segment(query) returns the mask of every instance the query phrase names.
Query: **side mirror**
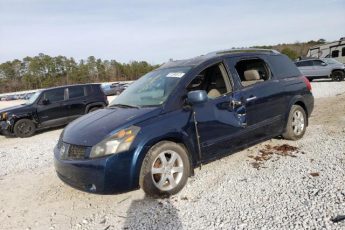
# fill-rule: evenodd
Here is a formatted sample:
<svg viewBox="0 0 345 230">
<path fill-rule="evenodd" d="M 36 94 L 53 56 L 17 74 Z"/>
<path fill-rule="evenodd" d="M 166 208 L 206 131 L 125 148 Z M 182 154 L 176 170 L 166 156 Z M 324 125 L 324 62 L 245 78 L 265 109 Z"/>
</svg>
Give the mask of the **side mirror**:
<svg viewBox="0 0 345 230">
<path fill-rule="evenodd" d="M 208 99 L 208 97 L 206 91 L 202 90 L 196 90 L 194 91 L 190 91 L 187 95 L 187 99 L 189 103 L 193 105 L 194 104 L 198 104 L 205 103 Z"/>
<path fill-rule="evenodd" d="M 50 103 L 49 100 L 50 99 L 44 99 L 42 102 L 43 105 L 48 105 Z"/>
<path fill-rule="evenodd" d="M 321 66 L 327 66 L 327 63 L 323 62 L 322 61 Z"/>
</svg>

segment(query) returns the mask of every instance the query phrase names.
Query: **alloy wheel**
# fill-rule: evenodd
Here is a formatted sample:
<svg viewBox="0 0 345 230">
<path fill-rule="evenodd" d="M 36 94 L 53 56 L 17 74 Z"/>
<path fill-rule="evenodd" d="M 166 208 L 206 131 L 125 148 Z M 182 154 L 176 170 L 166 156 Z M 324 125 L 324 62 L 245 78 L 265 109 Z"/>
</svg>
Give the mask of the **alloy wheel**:
<svg viewBox="0 0 345 230">
<path fill-rule="evenodd" d="M 174 189 L 180 182 L 182 178 L 184 170 L 183 162 L 181 157 L 178 153 L 174 151 L 169 150 L 163 152 L 159 154 L 153 162 L 151 169 L 152 180 L 153 180 L 155 186 L 162 191 L 166 191 Z"/>
<path fill-rule="evenodd" d="M 296 135 L 300 135 L 303 132 L 305 125 L 304 117 L 301 111 L 297 110 L 298 111 L 295 111 L 293 116 L 292 123 L 292 127 L 293 131 Z"/>
</svg>

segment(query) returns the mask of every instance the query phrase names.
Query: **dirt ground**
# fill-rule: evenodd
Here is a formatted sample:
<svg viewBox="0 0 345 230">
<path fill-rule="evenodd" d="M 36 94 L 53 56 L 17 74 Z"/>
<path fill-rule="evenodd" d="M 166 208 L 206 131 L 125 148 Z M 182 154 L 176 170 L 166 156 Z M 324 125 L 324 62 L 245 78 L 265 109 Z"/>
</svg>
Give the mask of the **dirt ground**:
<svg viewBox="0 0 345 230">
<path fill-rule="evenodd" d="M 224 171 L 215 167 L 218 163 L 210 163 L 200 170 L 196 170 L 196 175 L 189 181 L 189 185 L 179 194 L 165 201 L 151 199 L 145 196 L 142 190 L 139 190 L 118 195 L 94 195 L 79 191 L 67 186 L 58 179 L 51 164 L 46 164 L 41 167 L 19 171 L 0 176 L 1 193 L 0 198 L 0 229 L 117 229 L 140 228 L 136 223 L 148 213 L 157 213 L 150 229 L 164 229 L 164 223 L 169 220 L 163 219 L 163 216 L 168 215 L 172 217 L 179 216 L 179 221 L 175 224 L 175 228 L 190 228 L 189 220 L 182 216 L 183 209 L 175 207 L 193 206 L 193 199 L 189 195 L 189 190 L 193 190 L 196 197 L 204 192 L 198 189 L 200 181 L 215 189 L 219 186 L 216 182 Z M 321 128 L 327 130 L 327 132 L 345 136 L 345 94 L 333 97 L 316 99 L 314 111 L 310 119 L 309 131 L 315 131 Z M 246 162 L 253 149 L 264 146 L 267 142 L 247 150 L 241 151 L 219 161 L 236 168 L 236 164 L 247 167 L 247 170 L 255 170 Z M 202 178 L 204 169 L 214 172 L 214 177 Z M 21 147 L 21 139 L 11 139 L 15 146 Z M 0 139 L 0 145 L 4 144 L 5 139 Z M 212 198 L 204 205 L 212 204 Z M 197 211 L 195 206 L 191 208 L 191 212 Z M 283 143 L 280 139 L 272 142 Z M 59 131 L 52 131 L 56 132 L 55 139 L 58 135 Z"/>
</svg>

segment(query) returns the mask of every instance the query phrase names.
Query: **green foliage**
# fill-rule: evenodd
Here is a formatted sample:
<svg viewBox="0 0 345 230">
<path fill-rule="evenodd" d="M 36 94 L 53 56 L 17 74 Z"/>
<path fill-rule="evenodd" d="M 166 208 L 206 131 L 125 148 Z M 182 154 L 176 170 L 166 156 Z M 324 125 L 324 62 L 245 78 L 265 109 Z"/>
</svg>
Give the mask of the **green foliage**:
<svg viewBox="0 0 345 230">
<path fill-rule="evenodd" d="M 281 53 L 287 55 L 290 59 L 295 60 L 300 56 L 293 50 L 287 47 L 285 49 L 284 47 L 281 51 Z"/>
<path fill-rule="evenodd" d="M 27 57 L 22 60 L 17 60 L 10 61 L 0 64 L 0 93 L 34 89 L 50 87 L 69 84 L 82 83 L 104 82 L 119 81 L 135 80 L 150 71 L 158 67 L 157 65 L 152 65 L 144 61 L 139 62 L 135 61 L 128 63 L 120 63 L 114 60 L 105 60 L 97 59 L 93 56 L 88 57 L 87 60 L 81 60 L 78 64 L 73 58 L 69 58 L 62 56 L 52 57 L 41 53 L 37 56 L 33 57 Z"/>
</svg>

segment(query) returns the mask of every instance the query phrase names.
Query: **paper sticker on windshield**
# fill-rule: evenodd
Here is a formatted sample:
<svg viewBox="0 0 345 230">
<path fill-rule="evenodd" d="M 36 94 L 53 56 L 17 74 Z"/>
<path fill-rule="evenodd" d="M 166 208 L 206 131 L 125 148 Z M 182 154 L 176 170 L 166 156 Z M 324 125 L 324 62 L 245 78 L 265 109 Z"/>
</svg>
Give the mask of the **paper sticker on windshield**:
<svg viewBox="0 0 345 230">
<path fill-rule="evenodd" d="M 171 77 L 180 78 L 183 76 L 184 76 L 185 73 L 179 72 L 171 72 L 173 73 L 169 73 L 167 76 L 167 77 Z"/>
</svg>

